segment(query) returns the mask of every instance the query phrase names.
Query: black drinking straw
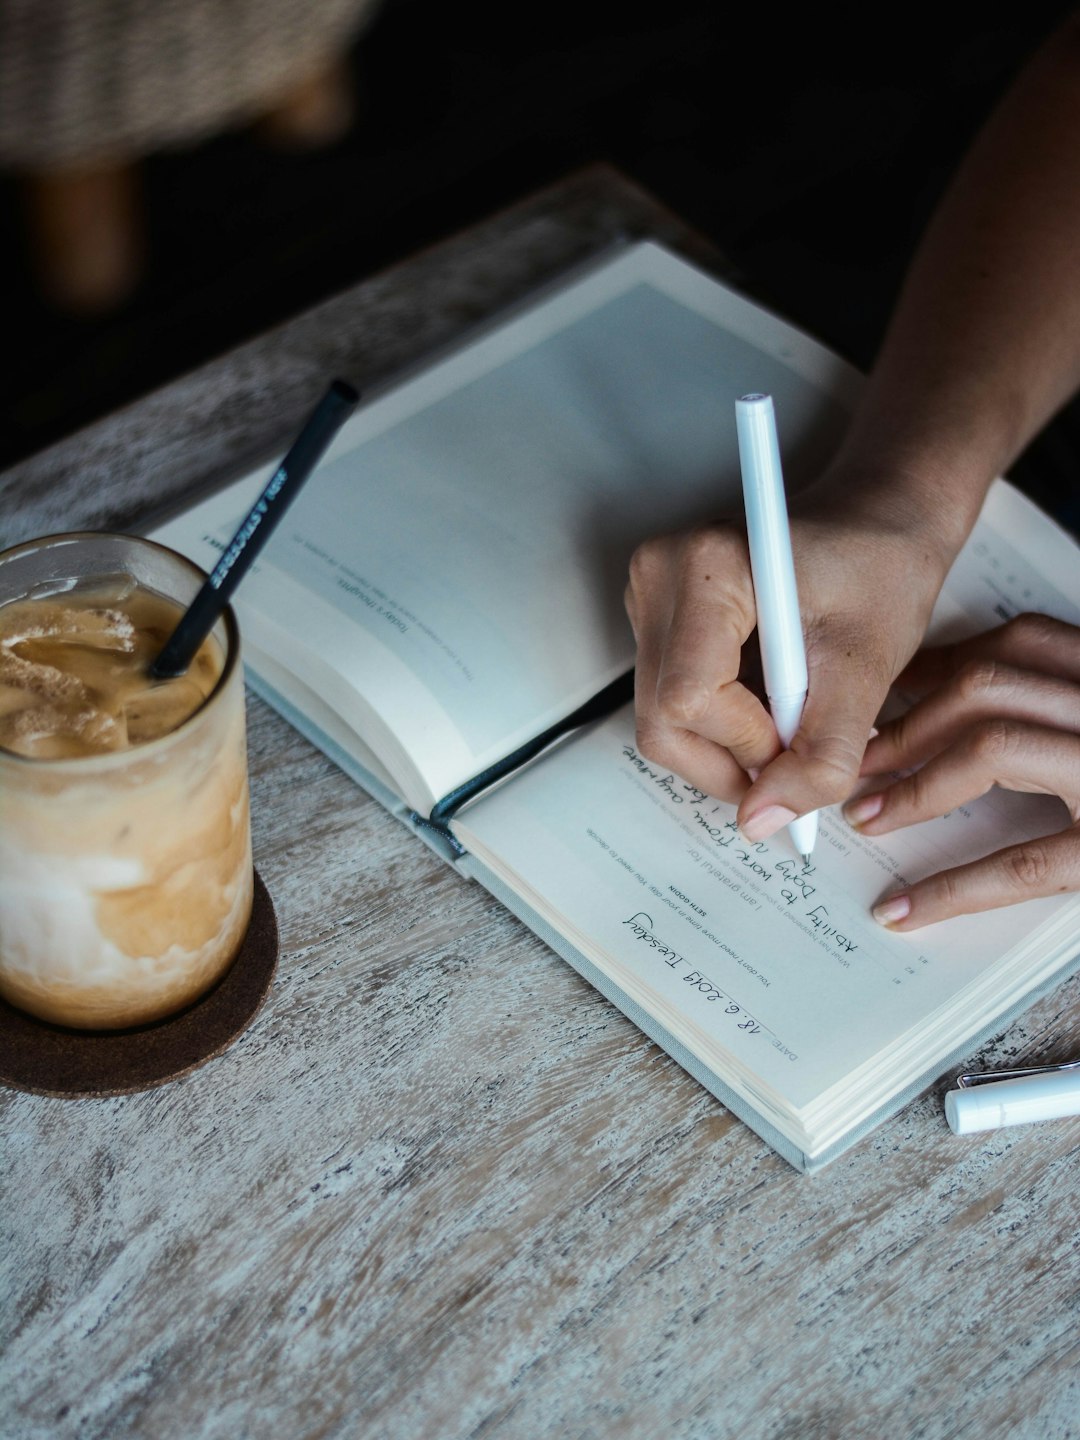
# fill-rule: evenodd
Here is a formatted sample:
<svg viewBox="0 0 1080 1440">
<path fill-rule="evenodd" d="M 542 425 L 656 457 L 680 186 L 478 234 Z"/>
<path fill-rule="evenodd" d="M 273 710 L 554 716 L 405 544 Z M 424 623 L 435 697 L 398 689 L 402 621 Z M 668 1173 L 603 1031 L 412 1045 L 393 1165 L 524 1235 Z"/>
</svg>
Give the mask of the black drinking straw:
<svg viewBox="0 0 1080 1440">
<path fill-rule="evenodd" d="M 192 602 L 156 659 L 151 664 L 149 674 L 157 680 L 184 675 L 199 647 L 227 605 L 232 594 L 286 510 L 357 403 L 360 395 L 348 384 L 336 379 L 322 398 L 281 463 L 233 537 L 216 566 Z"/>
</svg>

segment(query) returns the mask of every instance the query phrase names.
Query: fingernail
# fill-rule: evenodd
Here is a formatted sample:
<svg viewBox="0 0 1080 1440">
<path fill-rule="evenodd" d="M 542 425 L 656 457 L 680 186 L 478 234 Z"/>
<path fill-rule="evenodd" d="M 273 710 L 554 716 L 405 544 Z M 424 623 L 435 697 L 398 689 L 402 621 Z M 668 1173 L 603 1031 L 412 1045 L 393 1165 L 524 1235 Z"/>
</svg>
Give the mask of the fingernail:
<svg viewBox="0 0 1080 1440">
<path fill-rule="evenodd" d="M 756 782 L 761 772 L 759 768 L 753 767 L 748 768 L 746 773 L 752 782 Z"/>
<path fill-rule="evenodd" d="M 767 839 L 797 818 L 796 812 L 786 807 L 778 805 L 771 805 L 762 808 L 747 818 L 740 826 L 741 832 L 746 839 L 754 842 Z"/>
<path fill-rule="evenodd" d="M 869 739 L 876 738 L 880 733 L 879 729 L 875 726 L 871 726 L 869 733 Z"/>
<path fill-rule="evenodd" d="M 857 828 L 862 824 L 874 818 L 881 812 L 884 802 L 884 793 L 875 793 L 861 796 L 846 803 L 842 810 L 842 814 L 848 823 Z"/>
<path fill-rule="evenodd" d="M 879 923 L 887 927 L 904 919 L 908 916 L 911 910 L 911 902 L 909 894 L 901 893 L 889 897 L 872 908 L 873 918 Z"/>
</svg>

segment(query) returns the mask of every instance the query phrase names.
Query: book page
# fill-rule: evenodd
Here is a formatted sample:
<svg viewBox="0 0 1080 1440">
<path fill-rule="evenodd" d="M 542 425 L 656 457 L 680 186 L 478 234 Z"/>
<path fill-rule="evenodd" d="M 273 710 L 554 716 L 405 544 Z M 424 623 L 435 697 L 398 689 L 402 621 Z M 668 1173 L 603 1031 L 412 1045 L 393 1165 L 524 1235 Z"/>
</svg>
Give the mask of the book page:
<svg viewBox="0 0 1080 1440">
<path fill-rule="evenodd" d="M 1004 480 L 996 480 L 991 488 L 975 529 L 958 556 L 947 577 L 928 630 L 928 639 L 939 644 L 957 640 L 998 625 L 1023 612 L 1039 612 L 1080 624 L 1080 551 L 1075 540 L 1046 516 L 1033 502 Z"/>
<path fill-rule="evenodd" d="M 656 1016 L 702 1060 L 774 1118 L 789 1109 L 822 1140 L 949 1053 L 1080 946 L 1080 898 L 1070 894 L 951 920 L 902 937 L 875 924 L 869 907 L 895 886 L 1068 824 L 1067 812 L 1055 798 L 996 791 L 945 816 L 876 841 L 857 834 L 833 811 L 821 812 L 819 840 L 809 866 L 796 855 L 785 832 L 756 845 L 742 840 L 731 806 L 717 802 L 639 753 L 629 707 L 565 745 L 463 814 L 454 832 L 644 1008 Z M 1000 485 L 947 584 L 935 623 L 954 632 L 978 630 L 1031 605 L 1080 623 L 1080 569 L 1075 546 L 1015 493 Z M 1072 593 L 1061 593 L 1038 563 L 1058 546 L 1071 565 L 1055 572 Z"/>
<path fill-rule="evenodd" d="M 339 668 L 414 760 L 429 794 L 437 798 L 571 712 L 633 664 L 633 642 L 622 601 L 630 554 L 644 537 L 741 504 L 733 399 L 749 389 L 768 390 L 775 398 L 789 486 L 816 472 L 838 440 L 857 381 L 851 368 L 814 342 L 655 245 L 635 246 L 366 406 L 351 420 L 282 522 L 237 598 L 241 624 L 256 612 L 273 623 L 280 662 L 294 663 L 282 634 Z M 253 476 L 162 529 L 156 536 L 209 566 L 268 475 Z M 345 661 L 338 642 L 342 633 L 355 636 Z"/>
</svg>

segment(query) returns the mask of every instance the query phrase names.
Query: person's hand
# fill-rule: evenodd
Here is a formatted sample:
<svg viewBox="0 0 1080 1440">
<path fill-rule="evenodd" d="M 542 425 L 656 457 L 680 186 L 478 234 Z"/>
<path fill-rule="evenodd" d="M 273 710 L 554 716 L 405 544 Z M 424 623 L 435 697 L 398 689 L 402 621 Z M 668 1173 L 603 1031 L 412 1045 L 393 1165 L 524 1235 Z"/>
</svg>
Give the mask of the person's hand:
<svg viewBox="0 0 1080 1440">
<path fill-rule="evenodd" d="M 782 750 L 766 705 L 753 691 L 743 670 L 744 660 L 757 661 L 756 616 L 746 537 L 740 527 L 724 522 L 646 541 L 634 554 L 625 601 L 638 645 L 635 685 L 637 743 L 643 754 L 715 797 L 737 804 L 739 825 L 749 840 L 765 839 L 799 815 L 848 798 L 857 783 L 866 742 L 889 687 L 921 642 L 938 589 L 952 556 L 939 550 L 927 534 L 933 527 L 900 515 L 858 513 L 855 484 L 845 489 L 842 503 L 793 506 L 791 527 L 800 609 L 806 638 L 809 688 L 801 726 L 788 751 Z"/>
<path fill-rule="evenodd" d="M 1080 889 L 1080 628 L 1040 615 L 1024 615 L 968 641 L 921 651 L 900 678 L 903 688 L 924 696 L 906 714 L 884 726 L 868 747 L 861 770 L 871 776 L 916 768 L 906 777 L 859 795 L 844 808 L 845 818 L 864 834 L 878 836 L 919 821 L 939 816 L 987 792 L 994 784 L 1010 790 L 1054 795 L 1063 801 L 1071 821 L 1059 832 L 1002 849 L 975 862 L 934 874 L 883 900 L 874 910 L 875 918 L 893 930 L 906 931 L 956 915 Z"/>
</svg>

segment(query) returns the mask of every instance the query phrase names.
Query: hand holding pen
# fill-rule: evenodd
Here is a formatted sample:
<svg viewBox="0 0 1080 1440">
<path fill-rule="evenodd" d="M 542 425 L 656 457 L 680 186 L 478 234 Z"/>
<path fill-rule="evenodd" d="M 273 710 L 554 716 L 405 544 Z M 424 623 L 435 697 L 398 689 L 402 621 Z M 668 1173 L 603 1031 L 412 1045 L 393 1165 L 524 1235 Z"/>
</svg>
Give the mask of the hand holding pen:
<svg viewBox="0 0 1080 1440">
<path fill-rule="evenodd" d="M 789 497 L 790 528 L 807 665 L 808 691 L 795 750 L 785 748 L 769 708 L 742 677 L 758 657 L 758 616 L 746 528 L 740 516 L 654 537 L 637 548 L 625 600 L 638 644 L 634 698 L 640 752 L 716 797 L 737 805 L 740 829 L 751 840 L 766 840 L 805 814 L 846 801 L 857 787 L 867 742 L 891 682 L 920 645 L 946 565 L 930 553 L 921 517 L 881 504 L 881 489 L 835 464 Z"/>
<path fill-rule="evenodd" d="M 722 522 L 648 540 L 635 554 L 626 603 L 637 639 L 636 698 L 639 749 L 645 755 L 716 797 L 737 804 L 740 829 L 751 840 L 766 840 L 810 811 L 845 801 L 844 819 L 872 838 L 954 809 L 993 787 L 1058 795 L 1064 828 L 918 879 L 898 894 L 884 889 L 872 908 L 875 919 L 892 929 L 908 931 L 958 915 L 1080 888 L 1080 627 L 1039 615 L 1023 615 L 978 637 L 915 655 L 945 567 L 934 560 L 924 522 L 905 505 L 884 505 L 856 471 L 838 468 L 796 495 L 789 523 L 807 662 L 807 696 L 794 749 L 784 749 L 771 715 L 740 678 L 743 654 L 756 659 L 758 614 L 745 529 L 734 522 Z M 902 671 L 904 690 L 924 695 L 904 719 L 869 737 L 890 684 Z M 918 767 L 919 783 L 893 777 Z"/>
</svg>

